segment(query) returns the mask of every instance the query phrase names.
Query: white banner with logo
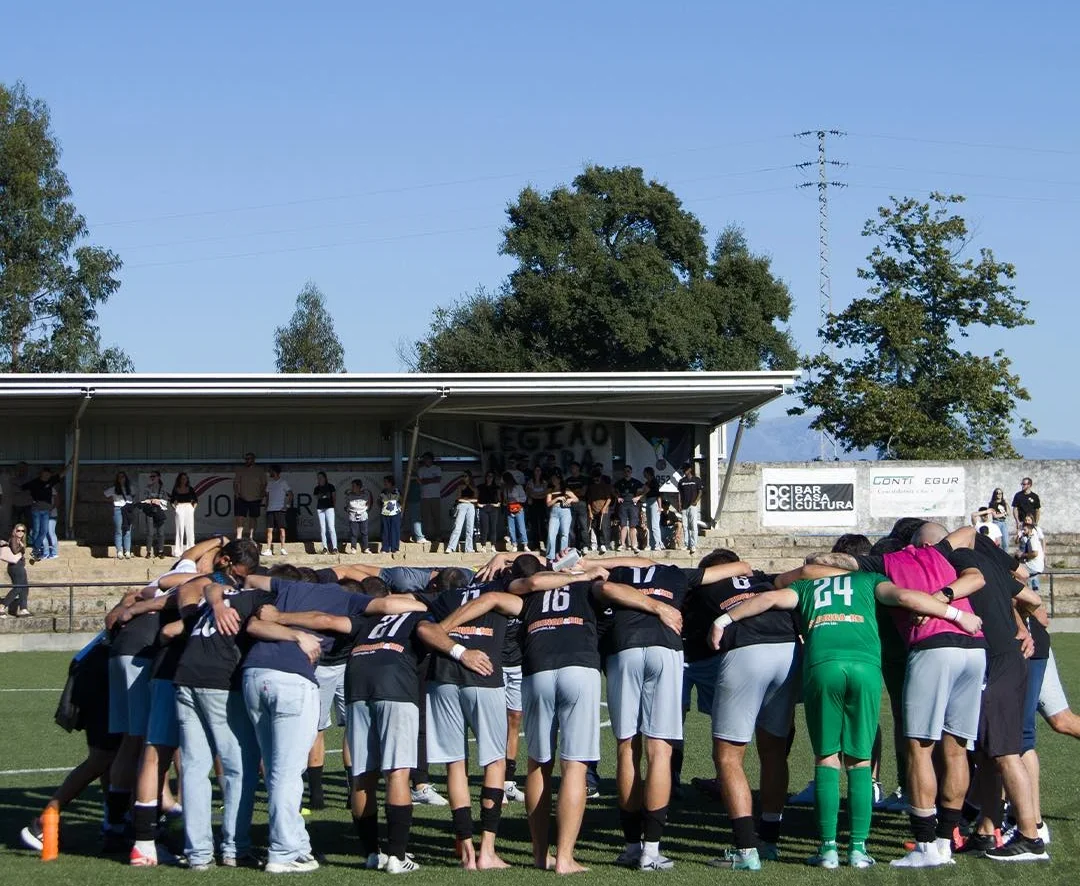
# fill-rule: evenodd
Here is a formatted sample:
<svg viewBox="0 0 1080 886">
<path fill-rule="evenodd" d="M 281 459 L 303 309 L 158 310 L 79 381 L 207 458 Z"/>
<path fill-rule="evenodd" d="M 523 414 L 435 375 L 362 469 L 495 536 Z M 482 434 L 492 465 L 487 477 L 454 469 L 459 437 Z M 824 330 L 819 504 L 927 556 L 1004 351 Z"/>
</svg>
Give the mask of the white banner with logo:
<svg viewBox="0 0 1080 886">
<path fill-rule="evenodd" d="M 852 469 L 822 469 L 814 470 L 800 469 L 764 468 L 762 472 L 762 525 L 781 527 L 819 527 L 850 526 L 856 524 L 855 501 L 855 487 L 856 471 Z"/>
<path fill-rule="evenodd" d="M 869 516 L 876 518 L 896 518 L 908 516 L 960 516 L 966 514 L 965 497 L 965 469 L 961 467 L 906 467 L 895 469 L 887 467 L 871 468 L 869 490 Z"/>
</svg>

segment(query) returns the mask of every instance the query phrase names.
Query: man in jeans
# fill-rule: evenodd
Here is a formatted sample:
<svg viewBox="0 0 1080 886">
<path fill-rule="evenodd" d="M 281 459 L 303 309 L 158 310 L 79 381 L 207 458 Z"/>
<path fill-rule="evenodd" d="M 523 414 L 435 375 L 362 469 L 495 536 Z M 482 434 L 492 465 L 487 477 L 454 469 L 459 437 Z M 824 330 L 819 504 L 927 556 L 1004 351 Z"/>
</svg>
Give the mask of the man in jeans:
<svg viewBox="0 0 1080 886">
<path fill-rule="evenodd" d="M 22 484 L 21 489 L 29 493 L 31 498 L 30 514 L 32 523 L 31 528 L 31 540 L 34 556 L 38 559 L 57 557 L 57 550 L 47 549 L 50 512 L 53 507 L 53 496 L 55 487 L 61 480 L 67 468 L 66 465 L 54 474 L 48 467 L 41 467 L 39 477 Z"/>
<path fill-rule="evenodd" d="M 434 464 L 434 455 L 429 451 L 421 455 L 421 464 L 416 473 L 420 489 L 420 522 L 422 529 L 422 538 L 415 540 L 420 541 L 430 539 L 437 544 L 441 539 L 441 512 L 442 508 L 441 497 L 442 475 L 441 468 Z"/>
<path fill-rule="evenodd" d="M 696 475 L 693 463 L 687 463 L 683 467 L 678 483 L 680 506 L 683 514 L 684 530 L 687 548 L 692 554 L 695 550 L 698 534 L 700 518 L 700 503 L 703 487 L 702 481 Z"/>
</svg>

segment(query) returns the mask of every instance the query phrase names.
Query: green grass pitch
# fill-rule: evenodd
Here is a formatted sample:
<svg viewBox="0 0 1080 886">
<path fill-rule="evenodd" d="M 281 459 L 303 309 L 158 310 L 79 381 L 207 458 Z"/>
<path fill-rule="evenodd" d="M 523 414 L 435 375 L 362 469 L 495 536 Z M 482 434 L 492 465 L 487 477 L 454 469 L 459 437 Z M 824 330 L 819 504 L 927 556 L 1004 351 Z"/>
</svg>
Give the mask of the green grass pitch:
<svg viewBox="0 0 1080 886">
<path fill-rule="evenodd" d="M 163 884 L 201 876 L 223 884 L 255 881 L 268 876 L 254 871 L 221 869 L 202 875 L 179 869 L 131 869 L 124 862 L 100 857 L 98 833 L 102 799 L 96 786 L 62 815 L 60 859 L 45 865 L 19 845 L 18 830 L 40 810 L 65 773 L 46 771 L 77 764 L 84 750 L 82 733 L 66 734 L 51 722 L 58 691 L 8 691 L 18 689 L 56 690 L 62 685 L 69 656 L 61 653 L 7 653 L 0 660 L 0 730 L 0 884 L 93 884 L 97 886 L 154 880 Z M 651 875 L 685 884 L 711 884 L 747 876 L 761 884 L 864 880 L 881 883 L 989 884 L 1023 879 L 1025 886 L 1080 883 L 1076 865 L 1080 858 L 1080 743 L 1053 733 L 1039 721 L 1043 813 L 1052 833 L 1049 864 L 1003 865 L 984 860 L 960 858 L 955 866 L 929 871 L 890 870 L 886 862 L 902 854 L 901 843 L 908 837 L 906 815 L 875 814 L 870 846 L 879 866 L 867 871 L 821 871 L 801 864 L 813 848 L 812 810 L 796 807 L 786 809 L 781 862 L 766 863 L 759 874 L 732 873 L 708 868 L 705 862 L 730 842 L 730 829 L 719 804 L 686 787 L 683 799 L 673 805 L 662 848 L 676 863 L 675 871 Z M 329 862 L 305 879 L 331 885 L 387 875 L 359 869 L 358 846 L 344 805 L 345 785 L 336 754 L 327 758 L 328 809 L 307 819 L 313 845 Z M 606 886 L 648 876 L 615 868 L 611 862 L 622 846 L 614 798 L 614 748 L 610 729 L 603 730 L 602 799 L 589 803 L 579 844 L 579 859 L 592 868 L 582 880 Z M 492 874 L 467 874 L 453 866 L 449 810 L 418 807 L 410 847 L 423 869 L 409 878 L 417 886 L 489 879 Z M 513 868 L 500 874 L 500 884 L 524 883 L 555 876 L 533 870 L 523 804 L 511 803 L 504 812 L 499 850 Z M 688 717 L 685 777 L 712 775 L 708 718 L 695 711 Z M 1075 704 L 1080 705 L 1080 635 L 1056 635 L 1055 648 L 1065 686 Z M 813 767 L 799 712 L 799 734 L 791 756 L 791 792 L 802 789 Z M 254 836 L 257 844 L 266 844 L 265 798 L 260 792 Z M 888 742 L 881 779 L 887 791 L 896 785 Z M 341 729 L 328 732 L 328 747 L 340 747 Z M 756 783 L 756 759 L 750 750 L 751 784 Z M 436 766 L 436 785 L 441 787 L 442 774 Z M 518 766 L 524 771 L 524 741 Z M 882 722 L 888 736 L 888 712 Z M 846 830 L 842 811 L 841 834 Z"/>
</svg>

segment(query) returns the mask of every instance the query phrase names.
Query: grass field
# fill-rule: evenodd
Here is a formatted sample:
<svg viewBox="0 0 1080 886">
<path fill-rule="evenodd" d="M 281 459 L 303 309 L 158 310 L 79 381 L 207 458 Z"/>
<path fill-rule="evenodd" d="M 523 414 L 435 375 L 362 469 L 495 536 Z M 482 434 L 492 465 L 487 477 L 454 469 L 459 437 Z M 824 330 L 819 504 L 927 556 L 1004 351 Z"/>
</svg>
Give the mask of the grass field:
<svg viewBox="0 0 1080 886">
<path fill-rule="evenodd" d="M 62 819 L 61 858 L 44 866 L 32 852 L 21 850 L 17 831 L 42 807 L 69 767 L 80 761 L 84 746 L 81 732 L 69 736 L 53 724 L 52 715 L 69 656 L 52 653 L 10 653 L 0 656 L 0 840 L 0 884 L 110 884 L 150 880 L 166 883 L 200 875 L 221 883 L 249 882 L 268 876 L 254 871 L 220 869 L 204 876 L 178 869 L 137 870 L 99 855 L 100 793 L 96 787 L 67 810 Z M 749 875 L 763 884 L 857 879 L 883 883 L 985 884 L 1020 880 L 1026 885 L 1077 883 L 1080 875 L 1075 865 L 1080 859 L 1080 747 L 1073 740 L 1055 735 L 1040 721 L 1039 744 L 1043 767 L 1043 812 L 1052 833 L 1051 862 L 1017 867 L 961 857 L 955 866 L 931 871 L 898 871 L 880 863 L 899 856 L 907 834 L 906 815 L 875 814 L 870 846 L 880 865 L 868 871 L 824 871 L 805 867 L 801 861 L 812 849 L 813 822 L 810 809 L 794 807 L 786 810 L 781 863 L 767 863 L 758 875 L 714 871 L 704 863 L 729 841 L 730 830 L 719 805 L 688 787 L 683 800 L 673 806 L 662 847 L 678 863 L 673 872 L 654 875 L 696 885 Z M 357 842 L 344 807 L 345 781 L 332 755 L 327 766 L 329 808 L 307 820 L 314 848 L 327 856 L 329 862 L 307 879 L 330 884 L 386 875 L 360 871 Z M 604 729 L 603 799 L 589 803 L 579 847 L 579 859 L 593 867 L 583 880 L 604 885 L 647 876 L 615 868 L 610 862 L 622 846 L 613 794 L 613 741 L 609 730 Z M 413 884 L 454 883 L 472 877 L 486 880 L 490 874 L 467 875 L 452 865 L 448 809 L 417 808 L 411 848 L 424 869 L 410 877 Z M 515 867 L 500 874 L 500 883 L 525 883 L 552 876 L 529 868 L 531 858 L 523 804 L 513 803 L 504 814 L 499 845 L 504 858 Z M 684 778 L 711 775 L 708 718 L 695 712 L 687 720 L 687 751 Z M 1080 705 L 1080 635 L 1057 635 L 1054 644 L 1067 691 Z M 809 746 L 801 728 L 792 756 L 791 791 L 801 790 L 811 771 Z M 261 795 L 256 811 L 255 843 L 266 844 L 265 804 Z M 888 791 L 896 784 L 888 747 L 881 780 Z M 329 746 L 339 747 L 341 730 L 332 729 Z"/>
</svg>

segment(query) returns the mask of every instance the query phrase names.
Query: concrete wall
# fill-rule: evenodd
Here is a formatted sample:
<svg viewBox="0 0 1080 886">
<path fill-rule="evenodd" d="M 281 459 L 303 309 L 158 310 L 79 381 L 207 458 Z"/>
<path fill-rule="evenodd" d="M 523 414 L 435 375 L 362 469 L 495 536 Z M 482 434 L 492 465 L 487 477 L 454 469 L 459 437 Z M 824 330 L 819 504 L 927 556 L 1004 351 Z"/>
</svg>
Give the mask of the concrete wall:
<svg viewBox="0 0 1080 886">
<path fill-rule="evenodd" d="M 810 534 L 825 534 L 856 530 L 842 525 L 802 527 L 763 526 L 763 469 L 783 468 L 812 473 L 820 470 L 854 469 L 856 475 L 855 494 L 856 527 L 863 532 L 888 532 L 896 517 L 872 517 L 868 506 L 871 471 L 885 467 L 898 469 L 940 466 L 964 469 L 964 495 L 965 513 L 939 519 L 951 525 L 967 521 L 971 511 L 986 504 L 994 488 L 1001 487 L 1008 503 L 1019 489 L 1022 477 L 1032 477 L 1034 490 L 1040 497 L 1043 507 L 1040 525 L 1049 533 L 1080 533 L 1080 461 L 1060 460 L 985 460 L 977 461 L 904 462 L 803 462 L 736 465 L 727 502 L 717 528 L 730 533 L 782 532 Z"/>
</svg>

